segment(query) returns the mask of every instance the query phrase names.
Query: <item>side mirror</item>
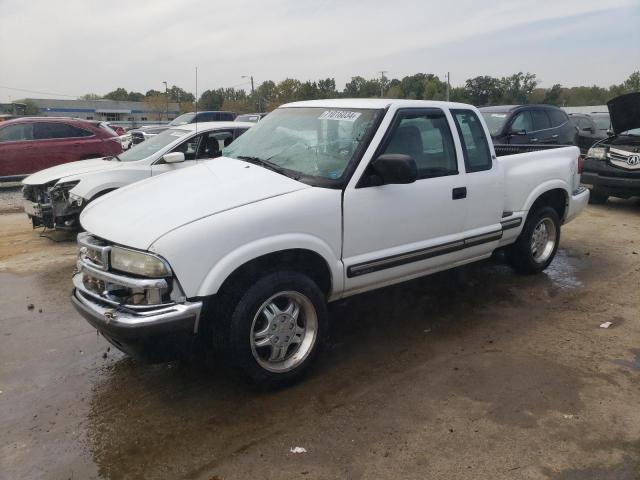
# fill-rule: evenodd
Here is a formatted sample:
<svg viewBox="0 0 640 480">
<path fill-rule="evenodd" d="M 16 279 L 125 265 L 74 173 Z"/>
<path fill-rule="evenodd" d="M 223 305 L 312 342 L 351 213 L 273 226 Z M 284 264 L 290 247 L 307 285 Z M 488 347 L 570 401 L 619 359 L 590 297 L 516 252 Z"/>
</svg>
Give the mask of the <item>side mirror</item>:
<svg viewBox="0 0 640 480">
<path fill-rule="evenodd" d="M 581 130 L 584 132 L 593 133 L 591 134 L 595 133 L 593 128 L 591 127 L 586 127 Z"/>
<path fill-rule="evenodd" d="M 415 160 L 410 156 L 402 154 L 382 154 L 371 162 L 370 167 L 374 175 L 370 183 L 373 186 L 388 184 L 408 184 L 417 181 L 417 168 Z"/>
<path fill-rule="evenodd" d="M 508 133 L 508 135 L 513 136 L 520 136 L 528 134 L 526 133 L 528 132 L 524 129 L 517 129 L 511 128 Z"/>
<path fill-rule="evenodd" d="M 180 163 L 185 161 L 185 158 L 184 153 L 180 152 L 171 152 L 173 153 L 168 153 L 163 156 L 163 159 L 165 163 Z"/>
</svg>

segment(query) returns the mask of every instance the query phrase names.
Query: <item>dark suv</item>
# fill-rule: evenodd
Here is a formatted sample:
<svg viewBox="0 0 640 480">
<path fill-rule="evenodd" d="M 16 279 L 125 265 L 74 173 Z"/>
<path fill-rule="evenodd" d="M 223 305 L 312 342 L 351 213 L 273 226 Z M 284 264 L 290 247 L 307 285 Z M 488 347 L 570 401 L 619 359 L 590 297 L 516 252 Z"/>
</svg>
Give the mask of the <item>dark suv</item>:
<svg viewBox="0 0 640 480">
<path fill-rule="evenodd" d="M 619 96 L 607 102 L 611 124 L 611 135 L 593 145 L 589 150 L 584 161 L 581 182 L 591 190 L 590 203 L 601 204 L 606 202 L 609 196 L 621 198 L 629 198 L 635 196 L 640 196 L 640 91 Z"/>
<path fill-rule="evenodd" d="M 489 129 L 494 145 L 517 144 L 568 145 L 577 145 L 577 128 L 570 122 L 566 113 L 559 108 L 549 105 L 522 105 L 510 106 L 500 106 L 484 107 L 480 109 Z"/>
<path fill-rule="evenodd" d="M 84 159 L 111 156 L 121 153 L 122 149 L 119 137 L 106 123 L 69 118 L 47 117 L 24 117 L 0 123 L 0 178 L 5 180 L 22 177 L 40 170 L 60 164 Z"/>
<path fill-rule="evenodd" d="M 192 123 L 219 121 L 234 121 L 237 115 L 233 112 L 225 111 L 203 111 L 199 112 L 191 112 L 182 114 L 167 124 L 163 125 L 145 126 L 131 130 L 133 144 L 137 144 L 152 136 L 162 132 L 169 128 Z"/>
</svg>

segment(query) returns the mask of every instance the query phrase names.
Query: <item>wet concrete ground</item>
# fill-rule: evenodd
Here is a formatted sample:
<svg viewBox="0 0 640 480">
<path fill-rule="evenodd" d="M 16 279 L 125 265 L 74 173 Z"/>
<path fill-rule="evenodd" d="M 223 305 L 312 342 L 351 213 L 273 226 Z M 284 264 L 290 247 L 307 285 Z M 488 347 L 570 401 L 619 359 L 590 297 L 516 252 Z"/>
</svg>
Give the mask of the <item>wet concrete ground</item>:
<svg viewBox="0 0 640 480">
<path fill-rule="evenodd" d="M 355 297 L 331 306 L 332 340 L 308 380 L 291 388 L 269 393 L 253 391 L 211 365 L 140 365 L 111 348 L 73 311 L 68 298 L 76 248 L 68 236 L 58 235 L 59 244 L 38 236 L 19 213 L 0 216 L 0 479 L 160 478 L 181 479 L 335 478 L 629 480 L 640 477 L 640 203 L 617 201 L 593 208 L 564 228 L 559 255 L 545 275 L 517 276 L 498 259 Z M 304 447 L 307 453 L 290 453 L 291 447 Z M 613 323 L 609 330 L 598 327 L 607 320 Z"/>
</svg>

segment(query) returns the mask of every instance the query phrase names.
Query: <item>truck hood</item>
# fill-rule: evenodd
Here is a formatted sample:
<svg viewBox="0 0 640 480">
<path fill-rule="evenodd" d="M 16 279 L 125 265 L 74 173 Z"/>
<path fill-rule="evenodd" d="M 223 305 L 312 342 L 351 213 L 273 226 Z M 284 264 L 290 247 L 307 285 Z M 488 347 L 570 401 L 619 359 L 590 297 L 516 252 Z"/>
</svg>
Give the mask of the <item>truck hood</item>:
<svg viewBox="0 0 640 480">
<path fill-rule="evenodd" d="M 610 114 L 612 128 L 615 134 L 619 135 L 621 133 L 633 129 L 640 128 L 640 91 L 616 97 L 606 103 Z"/>
<path fill-rule="evenodd" d="M 147 251 L 158 238 L 181 226 L 218 213 L 270 198 L 310 187 L 304 184 L 262 167 L 229 158 L 221 157 L 216 159 L 138 182 L 110 193 L 94 201 L 87 206 L 80 217 L 81 224 L 88 232 L 115 243 Z"/>
<path fill-rule="evenodd" d="M 110 169 L 118 167 L 121 163 L 114 160 L 94 159 L 90 159 L 67 163 L 52 167 L 39 171 L 25 178 L 22 183 L 26 185 L 42 185 L 68 177 L 93 172 Z"/>
</svg>

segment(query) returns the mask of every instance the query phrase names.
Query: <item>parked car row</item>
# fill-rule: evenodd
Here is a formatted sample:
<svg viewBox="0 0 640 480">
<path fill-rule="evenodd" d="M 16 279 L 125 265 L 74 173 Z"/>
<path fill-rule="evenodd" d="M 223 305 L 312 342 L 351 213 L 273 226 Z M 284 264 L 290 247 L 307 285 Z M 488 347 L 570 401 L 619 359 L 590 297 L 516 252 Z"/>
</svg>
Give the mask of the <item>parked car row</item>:
<svg viewBox="0 0 640 480">
<path fill-rule="evenodd" d="M 142 142 L 149 138 L 154 136 L 170 128 L 194 123 L 198 123 L 220 121 L 234 121 L 237 115 L 233 112 L 223 111 L 203 111 L 201 112 L 194 112 L 184 113 L 165 125 L 156 125 L 139 127 L 130 131 L 134 145 Z"/>
</svg>

